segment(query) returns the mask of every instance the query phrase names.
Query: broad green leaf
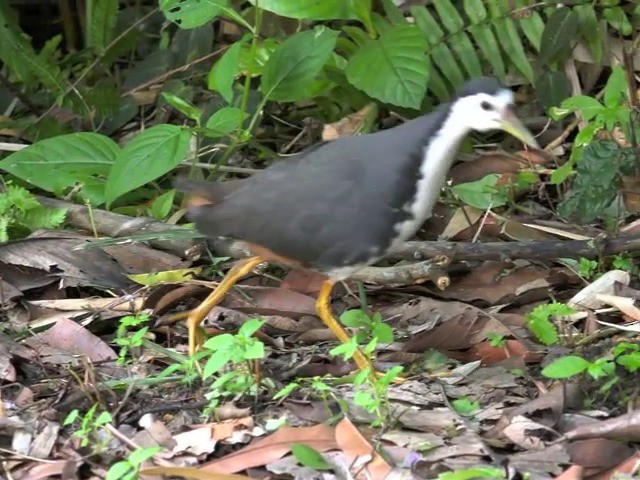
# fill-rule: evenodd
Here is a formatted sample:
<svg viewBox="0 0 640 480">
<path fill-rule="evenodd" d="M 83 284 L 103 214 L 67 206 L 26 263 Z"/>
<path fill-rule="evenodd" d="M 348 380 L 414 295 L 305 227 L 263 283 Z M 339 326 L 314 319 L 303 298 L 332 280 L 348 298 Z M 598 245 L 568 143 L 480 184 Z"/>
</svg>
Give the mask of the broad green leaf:
<svg viewBox="0 0 640 480">
<path fill-rule="evenodd" d="M 295 101 L 305 97 L 309 90 L 310 86 L 332 54 L 339 32 L 323 27 L 301 32 L 291 36 L 271 55 L 264 68 L 260 88 L 265 98 L 274 101 Z"/>
<path fill-rule="evenodd" d="M 88 184 L 101 186 L 90 192 L 83 191 L 84 195 L 96 205 L 102 204 L 104 200 L 104 183 L 120 150 L 117 144 L 109 138 L 99 134 L 88 132 L 82 132 L 50 138 L 39 142 L 10 155 L 0 162 L 0 169 L 4 170 L 27 182 L 44 190 L 60 195 L 68 188 L 78 184 L 83 187 Z"/>
<path fill-rule="evenodd" d="M 464 28 L 465 24 L 457 9 L 451 2 L 451 0 L 440 0 L 432 3 L 437 12 L 442 24 L 449 33 L 455 33 L 460 31 Z"/>
<path fill-rule="evenodd" d="M 202 114 L 202 110 L 179 97 L 169 92 L 162 92 L 161 94 L 164 99 L 168 103 L 173 107 L 184 115 L 191 119 L 195 121 L 199 124 Z"/>
<path fill-rule="evenodd" d="M 422 6 L 420 7 L 411 7 L 410 11 L 415 20 L 416 26 L 418 26 L 427 40 L 428 44 L 432 46 L 438 45 L 444 37 L 444 32 L 435 18 L 434 18 L 426 7 Z"/>
<path fill-rule="evenodd" d="M 208 359 L 203 369 L 203 378 L 207 378 L 216 373 L 220 370 L 228 363 L 232 362 L 233 360 L 230 356 L 230 352 L 223 349 L 214 352 Z"/>
<path fill-rule="evenodd" d="M 240 109 L 235 107 L 224 107 L 213 114 L 208 120 L 205 127 L 205 134 L 210 137 L 221 137 L 229 134 L 241 127 L 243 122 L 248 116 L 248 114 Z"/>
<path fill-rule="evenodd" d="M 542 371 L 542 375 L 548 378 L 560 379 L 572 377 L 585 371 L 589 368 L 590 362 L 583 358 L 578 356 L 565 356 L 554 361 L 545 367 Z"/>
<path fill-rule="evenodd" d="M 291 451 L 295 458 L 304 466 L 317 470 L 331 470 L 332 466 L 327 462 L 319 452 L 305 444 L 293 443 L 291 446 Z"/>
<path fill-rule="evenodd" d="M 578 15 L 570 8 L 557 8 L 548 21 L 543 32 L 540 53 L 540 60 L 545 63 L 557 59 L 563 61 L 566 55 L 570 53 L 578 31 Z"/>
<path fill-rule="evenodd" d="M 596 12 L 593 5 L 577 5 L 572 8 L 578 15 L 579 30 L 582 38 L 587 44 L 593 57 L 594 61 L 598 64 L 601 62 L 603 54 L 603 45 L 602 34 Z"/>
<path fill-rule="evenodd" d="M 233 335 L 229 334 L 220 334 L 222 335 L 217 335 L 206 340 L 204 347 L 213 351 L 224 350 L 231 346 L 235 341 Z"/>
<path fill-rule="evenodd" d="M 213 20 L 213 19 L 227 10 L 229 5 L 229 0 L 159 0 L 159 5 L 161 10 L 167 19 L 177 24 L 180 28 L 187 29 L 199 27 Z"/>
<path fill-rule="evenodd" d="M 495 75 L 502 79 L 506 76 L 506 71 L 497 40 L 490 25 L 486 24 L 481 25 L 473 25 L 469 27 L 469 31 L 484 56 L 491 66 Z"/>
<path fill-rule="evenodd" d="M 536 11 L 530 11 L 528 14 L 518 18 L 518 23 L 527 38 L 533 47 L 538 51 L 540 51 L 542 42 L 542 38 L 545 27 L 545 24 L 540 14 Z"/>
<path fill-rule="evenodd" d="M 501 32 L 501 44 L 507 55 L 522 74 L 532 83 L 534 82 L 534 73 L 530 63 L 527 57 L 515 24 L 510 18 L 506 18 L 495 19 L 497 31 Z"/>
<path fill-rule="evenodd" d="M 499 179 L 499 175 L 495 174 L 490 174 L 477 181 L 458 184 L 450 188 L 454 194 L 460 198 L 464 203 L 473 207 L 483 210 L 492 207 L 498 207 L 507 204 L 507 195 L 498 191 L 495 187 Z"/>
<path fill-rule="evenodd" d="M 484 4 L 484 0 L 464 0 L 464 4 L 463 4 L 465 12 L 471 21 L 472 24 L 478 24 L 484 21 L 487 17 L 487 12 L 486 8 Z"/>
<path fill-rule="evenodd" d="M 561 107 L 573 111 L 580 111 L 582 115 L 583 120 L 588 121 L 593 118 L 604 109 L 604 106 L 595 98 L 587 96 L 575 96 L 566 99 L 561 103 Z"/>
<path fill-rule="evenodd" d="M 620 65 L 616 65 L 613 69 L 608 79 L 604 89 L 604 105 L 607 107 L 612 108 L 620 106 L 624 101 L 627 95 L 627 79 L 625 71 Z"/>
<path fill-rule="evenodd" d="M 361 309 L 353 309 L 343 312 L 340 316 L 340 320 L 345 326 L 353 328 L 365 326 L 369 324 L 370 322 L 369 316 Z"/>
<path fill-rule="evenodd" d="M 450 471 L 442 473 L 437 476 L 437 480 L 470 480 L 487 479 L 506 480 L 504 469 L 493 467 L 479 467 L 475 468 L 457 469 L 454 471 Z"/>
<path fill-rule="evenodd" d="M 482 75 L 482 68 L 474 47 L 465 32 L 460 32 L 453 35 L 450 43 L 452 48 L 456 52 L 461 64 L 463 65 L 468 74 L 471 78 Z"/>
<path fill-rule="evenodd" d="M 87 45 L 94 48 L 101 53 L 109 44 L 112 40 L 118 12 L 119 3 L 112 0 L 87 0 L 86 6 L 87 16 L 86 14 Z"/>
<path fill-rule="evenodd" d="M 120 196 L 156 179 L 172 170 L 186 158 L 189 146 L 190 134 L 189 130 L 175 125 L 157 125 L 141 133 L 128 143 L 116 158 L 108 178 L 106 186 L 106 195 L 107 203 L 110 204 Z"/>
<path fill-rule="evenodd" d="M 389 343 L 393 342 L 394 336 L 392 327 L 385 323 L 376 323 L 373 328 L 372 331 L 373 336 L 377 338 L 380 343 Z"/>
<path fill-rule="evenodd" d="M 358 19 L 353 0 L 257 0 L 249 0 L 254 5 L 257 3 L 260 8 L 275 13 L 280 16 L 305 20 L 330 20 L 334 19 L 353 20 Z M 355 4 L 359 1 L 355 0 Z"/>
<path fill-rule="evenodd" d="M 418 109 L 425 94 L 429 70 L 429 63 L 425 54 L 426 42 L 419 29 L 413 25 L 395 25 L 386 31 L 377 39 L 372 39 L 365 45 L 350 59 L 346 69 L 347 78 L 352 85 L 378 100 L 395 105 Z"/>
<path fill-rule="evenodd" d="M 158 272 L 135 274 L 131 274 L 127 275 L 131 280 L 139 284 L 147 286 L 153 286 L 164 283 L 171 284 L 176 284 L 185 282 L 191 280 L 193 277 L 201 272 L 202 268 L 186 268 L 184 269 L 170 270 Z"/>
<path fill-rule="evenodd" d="M 233 99 L 233 84 L 240 71 L 239 61 L 241 52 L 245 38 L 234 43 L 214 65 L 208 75 L 208 88 L 213 91 L 218 91 L 228 103 L 232 103 Z"/>
</svg>

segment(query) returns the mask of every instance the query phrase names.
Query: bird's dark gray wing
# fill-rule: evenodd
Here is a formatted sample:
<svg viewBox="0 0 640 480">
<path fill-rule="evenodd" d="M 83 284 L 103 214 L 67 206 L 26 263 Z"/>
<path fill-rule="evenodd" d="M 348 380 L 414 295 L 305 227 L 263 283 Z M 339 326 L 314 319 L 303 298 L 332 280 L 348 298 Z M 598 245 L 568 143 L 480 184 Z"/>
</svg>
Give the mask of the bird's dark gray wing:
<svg viewBox="0 0 640 480">
<path fill-rule="evenodd" d="M 190 213 L 198 229 L 209 236 L 224 236 L 263 246 L 278 254 L 320 270 L 365 263 L 382 255 L 397 235 L 393 227 L 409 216 L 403 207 L 414 197 L 424 145 L 423 137 L 428 136 L 431 123 L 419 119 L 392 130 L 335 140 L 297 158 L 282 161 L 243 181 L 241 185 L 217 204 L 197 207 Z"/>
</svg>

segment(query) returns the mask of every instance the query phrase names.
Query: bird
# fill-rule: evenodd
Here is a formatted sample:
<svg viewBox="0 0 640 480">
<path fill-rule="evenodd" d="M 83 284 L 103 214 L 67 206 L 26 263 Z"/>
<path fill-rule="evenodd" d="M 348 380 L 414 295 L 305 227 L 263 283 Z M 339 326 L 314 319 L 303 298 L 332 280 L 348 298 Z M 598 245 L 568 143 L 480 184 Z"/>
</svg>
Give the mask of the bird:
<svg viewBox="0 0 640 480">
<path fill-rule="evenodd" d="M 503 130 L 532 148 L 538 148 L 535 138 L 514 114 L 514 93 L 493 77 L 477 77 L 466 82 L 448 103 L 441 104 L 431 112 L 389 129 L 318 143 L 289 158 L 274 163 L 249 178 L 224 182 L 176 180 L 176 188 L 188 195 L 188 215 L 199 232 L 210 238 L 227 238 L 239 243 L 252 255 L 235 264 L 204 302 L 190 312 L 187 318 L 189 353 L 192 357 L 202 344 L 198 328 L 210 310 L 219 303 L 238 280 L 264 262 L 310 269 L 323 274 L 324 279 L 316 301 L 316 313 L 341 343 L 349 342 L 350 336 L 333 314 L 330 303 L 334 283 L 346 280 L 361 268 L 381 260 L 391 248 L 410 239 L 431 215 L 461 142 L 470 131 Z M 357 349 L 353 358 L 360 371 L 374 371 L 371 361 Z"/>
</svg>

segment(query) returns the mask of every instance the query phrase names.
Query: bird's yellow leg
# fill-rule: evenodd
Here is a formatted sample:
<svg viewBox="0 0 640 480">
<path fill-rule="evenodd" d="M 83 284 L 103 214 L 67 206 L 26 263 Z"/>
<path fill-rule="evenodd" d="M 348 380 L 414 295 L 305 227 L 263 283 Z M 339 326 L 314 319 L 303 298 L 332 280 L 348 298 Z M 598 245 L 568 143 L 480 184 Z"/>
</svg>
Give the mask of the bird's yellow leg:
<svg viewBox="0 0 640 480">
<path fill-rule="evenodd" d="M 187 320 L 189 351 L 190 356 L 194 355 L 203 342 L 202 336 L 199 332 L 199 328 L 202 322 L 210 311 L 222 300 L 227 293 L 237 282 L 241 278 L 251 272 L 253 268 L 264 261 L 261 257 L 256 256 L 245 259 L 235 264 L 228 272 L 223 279 L 208 297 L 196 308 L 189 313 Z"/>
<path fill-rule="evenodd" d="M 322 285 L 316 303 L 316 310 L 318 315 L 323 322 L 334 334 L 342 343 L 348 343 L 350 340 L 350 336 L 332 313 L 330 302 L 334 282 L 330 280 L 326 280 Z M 354 360 L 360 370 L 363 371 L 369 370 L 370 374 L 374 374 L 373 366 L 370 360 L 358 349 L 354 354 Z"/>
</svg>

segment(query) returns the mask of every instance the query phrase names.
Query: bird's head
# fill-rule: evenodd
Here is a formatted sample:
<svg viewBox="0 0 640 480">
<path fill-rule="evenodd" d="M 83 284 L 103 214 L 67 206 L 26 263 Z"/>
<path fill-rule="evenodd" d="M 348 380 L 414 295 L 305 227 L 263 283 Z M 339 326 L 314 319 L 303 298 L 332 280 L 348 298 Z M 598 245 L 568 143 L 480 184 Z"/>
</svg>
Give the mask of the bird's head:
<svg viewBox="0 0 640 480">
<path fill-rule="evenodd" d="M 453 104 L 456 115 L 463 120 L 468 128 L 482 132 L 492 130 L 502 130 L 510 134 L 531 147 L 539 148 L 535 139 L 531 133 L 516 116 L 513 110 L 514 99 L 513 92 L 499 83 L 495 78 L 483 77 L 468 81 L 459 92 Z"/>
</svg>

